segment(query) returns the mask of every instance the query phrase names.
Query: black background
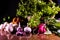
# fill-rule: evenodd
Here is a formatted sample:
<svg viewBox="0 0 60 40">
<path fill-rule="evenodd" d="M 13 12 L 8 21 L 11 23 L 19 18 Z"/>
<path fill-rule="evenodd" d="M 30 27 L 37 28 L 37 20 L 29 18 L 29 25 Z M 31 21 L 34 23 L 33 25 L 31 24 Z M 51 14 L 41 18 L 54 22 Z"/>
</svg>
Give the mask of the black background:
<svg viewBox="0 0 60 40">
<path fill-rule="evenodd" d="M 16 10 L 18 2 L 18 0 L 1 0 L 0 3 L 0 17 L 7 16 L 14 16 L 16 14 Z"/>
<path fill-rule="evenodd" d="M 16 10 L 18 6 L 19 0 L 0 0 L 0 24 L 2 22 L 2 18 L 9 16 L 13 17 L 14 16 L 16 15 Z"/>
</svg>

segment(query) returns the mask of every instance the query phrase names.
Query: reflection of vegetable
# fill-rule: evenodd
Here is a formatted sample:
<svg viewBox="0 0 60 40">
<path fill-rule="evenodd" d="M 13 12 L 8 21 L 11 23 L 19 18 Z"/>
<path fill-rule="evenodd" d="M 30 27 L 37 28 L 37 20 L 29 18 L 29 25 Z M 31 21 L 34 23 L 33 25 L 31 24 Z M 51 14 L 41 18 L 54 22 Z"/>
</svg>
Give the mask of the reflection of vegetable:
<svg viewBox="0 0 60 40">
<path fill-rule="evenodd" d="M 10 19 L 10 16 L 8 16 L 8 19 Z"/>
<path fill-rule="evenodd" d="M 8 17 L 3 17 L 2 21 L 3 19 L 3 22 L 7 21 L 8 22 L 12 22 L 9 20 L 11 20 L 10 16 L 6 16 Z"/>
<path fill-rule="evenodd" d="M 6 18 L 3 18 L 3 21 L 6 21 Z"/>
</svg>

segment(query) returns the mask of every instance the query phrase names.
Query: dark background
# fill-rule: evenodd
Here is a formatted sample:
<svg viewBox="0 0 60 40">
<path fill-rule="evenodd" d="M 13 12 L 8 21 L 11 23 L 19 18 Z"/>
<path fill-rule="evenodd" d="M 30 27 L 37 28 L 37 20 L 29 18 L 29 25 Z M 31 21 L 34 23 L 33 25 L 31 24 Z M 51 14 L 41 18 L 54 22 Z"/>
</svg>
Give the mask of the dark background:
<svg viewBox="0 0 60 40">
<path fill-rule="evenodd" d="M 16 9 L 18 5 L 16 4 L 18 4 L 18 0 L 1 0 L 0 3 L 0 17 L 5 16 L 9 16 L 7 15 L 12 16 L 16 14 Z"/>
<path fill-rule="evenodd" d="M 0 24 L 2 22 L 2 18 L 5 17 L 9 16 L 14 17 L 16 15 L 16 11 L 18 4 L 19 0 L 0 0 Z"/>
</svg>

